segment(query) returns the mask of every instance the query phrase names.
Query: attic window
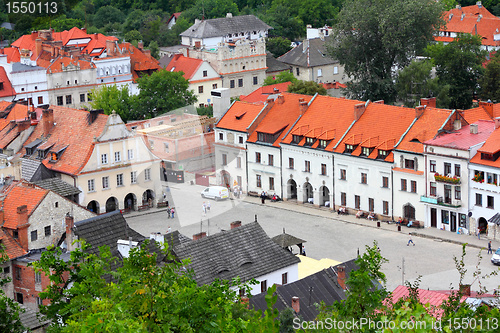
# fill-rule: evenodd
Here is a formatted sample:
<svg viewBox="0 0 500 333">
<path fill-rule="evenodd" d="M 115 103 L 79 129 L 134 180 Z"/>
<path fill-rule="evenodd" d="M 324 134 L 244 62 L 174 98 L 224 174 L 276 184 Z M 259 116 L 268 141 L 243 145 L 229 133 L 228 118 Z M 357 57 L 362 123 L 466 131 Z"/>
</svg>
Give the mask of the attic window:
<svg viewBox="0 0 500 333">
<path fill-rule="evenodd" d="M 362 147 L 362 151 L 360 155 L 361 156 L 369 156 L 373 149 L 374 148 Z"/>
<path fill-rule="evenodd" d="M 246 113 L 247 112 L 243 112 L 235 115 L 236 119 L 238 119 L 238 120 L 242 118 Z"/>
<path fill-rule="evenodd" d="M 298 144 L 301 141 L 302 137 L 298 135 L 293 135 L 292 143 Z"/>
<path fill-rule="evenodd" d="M 47 155 L 48 151 L 48 147 L 47 149 L 38 149 L 37 152 L 37 158 L 40 159 L 44 159 Z"/>
<path fill-rule="evenodd" d="M 349 154 L 353 152 L 356 148 L 357 146 L 352 145 L 348 144 L 346 144 L 345 147 L 344 153 L 349 153 Z"/>
<path fill-rule="evenodd" d="M 258 141 L 268 143 L 274 143 L 275 139 L 276 139 L 274 135 L 271 134 L 258 132 Z"/>
<path fill-rule="evenodd" d="M 319 144 L 318 147 L 320 148 L 324 148 L 322 149 L 326 148 L 330 141 L 328 140 L 319 140 Z"/>
<path fill-rule="evenodd" d="M 388 155 L 389 152 L 386 150 L 378 150 L 378 154 L 377 159 L 385 159 Z"/>
<path fill-rule="evenodd" d="M 312 146 L 314 144 L 315 140 L 315 139 L 310 137 L 306 137 L 306 140 L 304 145 L 307 146 Z"/>
<path fill-rule="evenodd" d="M 420 140 L 417 139 L 417 138 L 413 138 L 415 139 L 410 140 L 410 142 L 417 143 L 421 143 Z"/>
<path fill-rule="evenodd" d="M 485 153 L 481 153 L 481 159 L 483 160 L 496 161 L 500 155 L 500 151 L 494 154 Z"/>
</svg>

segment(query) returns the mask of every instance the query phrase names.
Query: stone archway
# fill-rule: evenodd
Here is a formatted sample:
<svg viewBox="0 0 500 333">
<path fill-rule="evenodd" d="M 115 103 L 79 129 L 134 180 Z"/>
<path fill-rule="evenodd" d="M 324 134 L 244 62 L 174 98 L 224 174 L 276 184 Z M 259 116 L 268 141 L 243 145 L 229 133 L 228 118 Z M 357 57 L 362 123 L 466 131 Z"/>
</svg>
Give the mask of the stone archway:
<svg viewBox="0 0 500 333">
<path fill-rule="evenodd" d="M 151 206 L 153 204 L 155 197 L 154 191 L 150 189 L 147 189 L 147 190 L 143 192 L 142 199 L 142 205 L 146 205 L 146 204 Z"/>
<path fill-rule="evenodd" d="M 134 210 L 136 209 L 137 203 L 137 199 L 135 194 L 133 193 L 129 193 L 125 196 L 124 201 L 124 205 L 125 209 Z"/>
<path fill-rule="evenodd" d="M 289 179 L 287 183 L 287 199 L 297 199 L 297 186 L 296 182 L 292 179 Z"/>
<path fill-rule="evenodd" d="M 223 186 L 229 188 L 231 187 L 231 177 L 228 171 L 223 170 L 219 173 L 221 173 L 221 186 Z"/>
<path fill-rule="evenodd" d="M 320 196 L 320 200 L 319 205 L 324 207 L 326 202 L 330 202 L 330 192 L 328 188 L 328 187 L 323 185 L 323 186 L 320 187 L 319 192 Z"/>
<path fill-rule="evenodd" d="M 92 212 L 99 214 L 100 212 L 100 206 L 98 202 L 94 200 L 91 200 L 87 205 L 87 209 Z"/>
<path fill-rule="evenodd" d="M 111 212 L 119 209 L 118 200 L 114 197 L 110 197 L 106 202 L 106 212 Z"/>
<path fill-rule="evenodd" d="M 407 203 L 407 204 L 403 206 L 403 217 L 409 220 L 415 220 L 415 208 L 409 203 Z"/>
<path fill-rule="evenodd" d="M 313 189 L 312 185 L 308 182 L 305 182 L 303 186 L 303 201 L 304 203 L 308 203 L 310 198 L 311 200 L 313 197 Z"/>
<path fill-rule="evenodd" d="M 478 228 L 480 229 L 480 233 L 485 233 L 487 232 L 487 228 L 488 224 L 486 219 L 483 217 L 482 217 L 478 219 Z"/>
</svg>

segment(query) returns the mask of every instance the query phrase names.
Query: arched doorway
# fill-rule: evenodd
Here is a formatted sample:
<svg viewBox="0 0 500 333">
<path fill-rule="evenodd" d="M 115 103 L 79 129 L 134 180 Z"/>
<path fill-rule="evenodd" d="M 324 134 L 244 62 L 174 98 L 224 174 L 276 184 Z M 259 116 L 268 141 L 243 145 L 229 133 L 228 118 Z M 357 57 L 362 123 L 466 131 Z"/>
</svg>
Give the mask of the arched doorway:
<svg viewBox="0 0 500 333">
<path fill-rule="evenodd" d="M 230 188 L 231 182 L 230 183 L 231 178 L 229 172 L 222 170 L 221 173 L 221 180 L 222 186 L 229 188 Z"/>
<path fill-rule="evenodd" d="M 125 209 L 134 210 L 137 204 L 137 200 L 135 194 L 131 193 L 128 193 L 125 197 L 124 201 L 124 205 Z"/>
<path fill-rule="evenodd" d="M 409 203 L 403 206 L 403 217 L 406 219 L 411 220 L 415 220 L 415 208 Z"/>
<path fill-rule="evenodd" d="M 309 200 L 313 198 L 313 189 L 312 185 L 308 182 L 305 182 L 303 186 L 303 202 L 307 203 L 309 202 L 314 203 Z"/>
<path fill-rule="evenodd" d="M 148 189 L 143 193 L 142 198 L 142 204 L 144 205 L 148 204 L 151 206 L 154 201 L 155 198 L 154 191 L 150 189 Z"/>
<path fill-rule="evenodd" d="M 487 231 L 487 220 L 484 218 L 482 217 L 478 219 L 478 228 L 480 229 L 480 233 L 486 233 Z"/>
<path fill-rule="evenodd" d="M 93 200 L 88 203 L 87 208 L 90 211 L 99 214 L 100 212 L 100 207 L 98 202 L 94 200 Z"/>
<path fill-rule="evenodd" d="M 297 199 L 297 186 L 296 182 L 292 179 L 289 179 L 287 183 L 287 199 Z"/>
<path fill-rule="evenodd" d="M 110 197 L 106 202 L 106 212 L 109 212 L 114 211 L 118 209 L 118 200 L 114 197 Z"/>
<path fill-rule="evenodd" d="M 321 206 L 325 206 L 325 203 L 330 201 L 329 196 L 330 198 L 330 193 L 329 189 L 325 186 L 321 186 L 319 190 L 320 194 L 320 201 L 319 205 Z"/>
</svg>

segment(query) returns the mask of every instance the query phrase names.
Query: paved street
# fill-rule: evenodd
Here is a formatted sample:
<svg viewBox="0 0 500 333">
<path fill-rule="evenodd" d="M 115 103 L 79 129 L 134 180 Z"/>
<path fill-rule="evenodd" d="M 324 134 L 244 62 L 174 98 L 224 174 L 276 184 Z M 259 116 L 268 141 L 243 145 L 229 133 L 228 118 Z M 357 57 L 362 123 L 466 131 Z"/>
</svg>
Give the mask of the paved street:
<svg viewBox="0 0 500 333">
<path fill-rule="evenodd" d="M 144 213 L 133 213 L 125 217 L 132 228 L 145 235 L 155 232 L 166 232 L 168 225 L 189 237 L 203 230 L 211 234 L 229 229 L 230 221 L 241 220 L 243 224 L 253 221 L 256 215 L 258 221 L 271 238 L 285 229 L 287 233 L 306 240 L 305 248 L 308 256 L 316 259 L 329 258 L 340 261 L 345 261 L 356 257 L 358 249 L 362 252 L 365 246 L 377 241 L 382 253 L 389 261 L 383 268 L 388 280 L 387 287 L 391 291 L 402 282 L 404 270 L 404 280 L 412 280 L 422 275 L 421 287 L 440 290 L 458 287 L 459 275 L 455 267 L 453 256 L 460 256 L 462 249 L 460 242 L 467 242 L 474 246 L 467 246 L 466 266 L 468 273 L 464 283 L 473 283 L 473 290 L 479 290 L 478 281 L 473 282 L 472 274 L 475 269 L 480 246 L 487 246 L 487 239 L 478 240 L 476 236 L 459 235 L 435 229 L 411 229 L 404 227 L 399 233 L 396 226 L 382 222 L 378 229 L 375 222 L 354 218 L 354 216 L 339 216 L 326 210 L 284 202 L 261 204 L 258 198 L 248 198 L 218 202 L 201 198 L 200 192 L 204 188 L 196 185 L 174 184 L 169 195 L 170 204 L 176 207 L 177 217 L 169 220 L 164 210 L 153 209 Z M 498 268 L 490 264 L 490 256 L 483 250 L 483 259 L 480 267 L 485 275 Z M 497 288 L 500 283 L 497 277 L 481 281 L 490 290 Z M 211 211 L 205 215 L 202 210 L 203 201 L 211 203 Z M 415 246 L 407 246 L 409 232 L 414 232 L 413 239 Z M 494 248 L 500 247 L 500 242 L 494 241 Z"/>
</svg>

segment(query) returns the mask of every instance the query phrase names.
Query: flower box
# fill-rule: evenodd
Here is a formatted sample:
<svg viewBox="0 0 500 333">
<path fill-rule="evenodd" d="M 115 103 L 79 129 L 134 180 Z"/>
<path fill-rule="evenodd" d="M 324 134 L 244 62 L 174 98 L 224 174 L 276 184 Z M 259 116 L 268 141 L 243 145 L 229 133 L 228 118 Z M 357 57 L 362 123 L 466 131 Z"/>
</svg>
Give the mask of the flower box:
<svg viewBox="0 0 500 333">
<path fill-rule="evenodd" d="M 460 178 L 455 176 L 451 177 L 450 177 L 443 175 L 438 174 L 440 173 L 435 173 L 434 176 L 435 180 L 439 182 L 441 182 L 453 184 L 460 184 Z"/>
</svg>

